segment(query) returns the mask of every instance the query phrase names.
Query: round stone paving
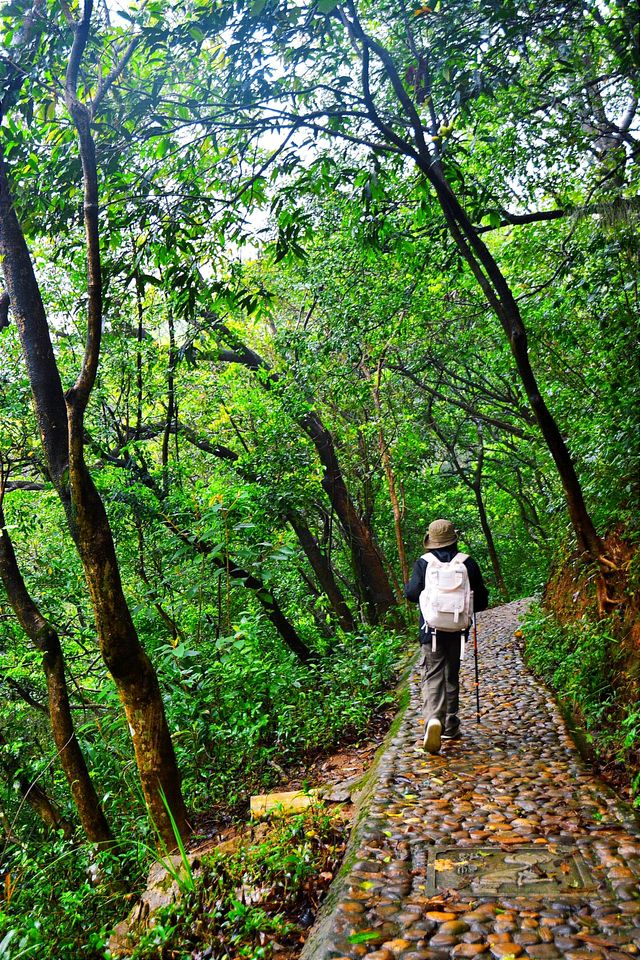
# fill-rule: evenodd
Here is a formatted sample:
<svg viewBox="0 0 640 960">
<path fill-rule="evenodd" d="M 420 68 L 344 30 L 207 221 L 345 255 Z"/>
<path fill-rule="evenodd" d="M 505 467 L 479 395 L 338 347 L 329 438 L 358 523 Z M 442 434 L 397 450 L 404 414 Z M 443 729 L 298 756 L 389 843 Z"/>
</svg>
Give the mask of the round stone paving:
<svg viewBox="0 0 640 960">
<path fill-rule="evenodd" d="M 337 900 L 303 950 L 305 960 L 368 957 L 372 960 L 443 960 L 447 958 L 609 960 L 640 957 L 640 825 L 630 810 L 583 764 L 551 695 L 526 669 L 512 637 L 528 601 L 518 601 L 478 615 L 481 719 L 476 718 L 473 653 L 470 643 L 461 670 L 462 740 L 446 742 L 437 757 L 423 752 L 418 675 L 411 678 L 411 701 L 399 729 L 378 765 L 376 786 L 358 827 L 359 846 L 346 876 L 337 887 Z"/>
</svg>

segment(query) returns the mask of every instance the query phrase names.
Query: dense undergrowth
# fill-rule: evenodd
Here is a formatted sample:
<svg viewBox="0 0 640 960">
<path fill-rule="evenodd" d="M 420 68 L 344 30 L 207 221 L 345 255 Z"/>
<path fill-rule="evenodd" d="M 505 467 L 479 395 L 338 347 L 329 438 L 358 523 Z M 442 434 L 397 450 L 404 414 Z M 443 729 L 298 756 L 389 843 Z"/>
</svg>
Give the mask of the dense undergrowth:
<svg viewBox="0 0 640 960">
<path fill-rule="evenodd" d="M 274 942 L 283 947 L 298 947 L 315 914 L 320 896 L 329 885 L 344 850 L 344 824 L 318 803 L 303 814 L 274 821 L 268 826 L 253 824 L 250 834 L 234 853 L 205 853 L 192 868 L 185 856 L 184 865 L 170 869 L 179 891 L 179 901 L 159 909 L 152 927 L 143 927 L 133 935 L 135 960 L 179 960 L 214 956 L 265 958 L 272 956 Z M 27 891 L 48 907 L 32 917 L 21 930 L 10 928 L 0 942 L 0 958 L 49 957 L 59 960 L 108 957 L 109 918 L 120 920 L 131 905 L 131 893 L 124 895 L 128 885 L 139 885 L 150 852 L 121 845 L 118 853 L 103 852 L 87 858 L 86 848 L 59 850 L 60 856 L 28 878 L 27 871 L 13 881 L 13 894 L 2 915 L 5 926 L 11 915 L 11 898 L 16 909 Z M 92 875 L 100 880 L 91 884 Z"/>
<path fill-rule="evenodd" d="M 231 855 L 215 853 L 203 856 L 198 871 L 184 873 L 182 897 L 178 903 L 162 908 L 153 927 L 142 936 L 133 954 L 134 960 L 192 960 L 224 955 L 231 959 L 249 957 L 259 960 L 272 956 L 276 942 L 281 953 L 283 949 L 298 949 L 316 912 L 318 896 L 327 888 L 342 857 L 345 845 L 343 824 L 318 806 L 304 814 L 273 822 Z"/>
<path fill-rule="evenodd" d="M 583 731 L 591 757 L 605 776 L 632 799 L 634 806 L 640 808 L 640 619 L 637 603 L 640 574 L 640 552 L 627 544 L 622 565 L 627 594 L 625 605 L 605 618 L 597 618 L 592 576 L 587 572 L 578 573 L 566 562 L 558 565 L 546 591 L 543 603 L 531 606 L 523 625 L 526 659 L 530 667 L 556 694 L 562 708 Z"/>
<path fill-rule="evenodd" d="M 248 623 L 218 647 L 216 658 L 177 647 L 164 650 L 163 679 L 174 694 L 167 700 L 187 785 L 197 810 L 215 809 L 222 822 L 246 816 L 249 794 L 274 786 L 289 763 L 354 740 L 368 731 L 373 718 L 394 703 L 393 685 L 404 637 L 398 633 L 374 629 L 361 636 L 344 636 L 318 666 L 299 666 L 277 647 L 257 649 L 258 634 L 249 630 Z M 77 844 L 61 836 L 53 842 L 33 820 L 30 832 L 6 841 L 2 853 L 4 895 L 0 915 L 0 958 L 36 957 L 49 960 L 103 959 L 110 929 L 125 916 L 154 859 L 154 838 L 145 832 L 139 797 L 128 790 L 126 779 L 107 805 L 120 825 L 116 851 L 97 853 L 79 839 Z M 232 903 L 237 880 L 231 860 L 218 879 L 228 911 L 222 927 L 241 950 L 243 932 L 259 937 L 262 922 L 283 934 L 286 924 L 250 909 Z M 278 850 L 269 863 L 281 859 L 283 877 L 290 862 L 298 883 L 314 865 L 294 845 L 283 853 L 284 833 L 279 833 Z M 191 899 L 181 920 L 167 920 L 149 939 L 139 957 L 180 956 L 184 954 L 158 953 L 156 937 L 171 943 L 177 925 L 189 923 Z M 113 755 L 124 755 L 127 734 L 118 722 L 101 721 L 109 731 Z M 85 730 L 86 746 L 96 754 L 105 744 L 95 727 Z M 285 829 L 300 831 L 302 820 Z"/>
<path fill-rule="evenodd" d="M 392 681 L 403 642 L 403 635 L 386 630 L 370 631 L 357 635 L 343 635 L 315 665 L 303 665 L 293 661 L 278 644 L 266 648 L 259 624 L 247 616 L 229 639 L 215 642 L 215 656 L 180 646 L 164 648 L 164 655 L 174 683 L 181 691 L 172 708 L 182 762 L 197 808 L 207 808 L 216 803 L 240 807 L 251 793 L 276 783 L 287 764 L 298 757 L 331 748 L 348 739 L 356 738 L 368 729 L 373 716 L 395 700 L 388 688 Z"/>
</svg>

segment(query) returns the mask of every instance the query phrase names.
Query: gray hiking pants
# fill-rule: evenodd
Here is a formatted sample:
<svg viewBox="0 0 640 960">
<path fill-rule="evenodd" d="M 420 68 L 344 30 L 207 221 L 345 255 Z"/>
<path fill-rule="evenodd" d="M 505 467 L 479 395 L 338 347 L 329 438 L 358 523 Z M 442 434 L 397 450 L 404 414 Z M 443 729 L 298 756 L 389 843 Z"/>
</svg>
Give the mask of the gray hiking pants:
<svg viewBox="0 0 640 960">
<path fill-rule="evenodd" d="M 440 720 L 444 733 L 454 735 L 461 724 L 458 717 L 459 705 L 459 680 L 461 641 L 461 633 L 437 632 L 436 651 L 432 650 L 431 638 L 421 646 L 419 663 L 421 671 L 422 691 L 422 705 L 424 718 L 426 723 L 435 716 Z"/>
</svg>

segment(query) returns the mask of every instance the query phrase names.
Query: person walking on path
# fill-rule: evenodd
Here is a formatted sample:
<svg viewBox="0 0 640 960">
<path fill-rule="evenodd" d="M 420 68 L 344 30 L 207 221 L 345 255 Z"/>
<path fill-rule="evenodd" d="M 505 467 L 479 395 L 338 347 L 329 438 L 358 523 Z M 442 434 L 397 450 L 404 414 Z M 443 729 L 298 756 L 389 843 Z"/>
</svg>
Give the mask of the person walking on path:
<svg viewBox="0 0 640 960">
<path fill-rule="evenodd" d="M 412 575 L 404 590 L 407 600 L 418 603 L 420 611 L 420 659 L 423 713 L 425 721 L 424 748 L 431 753 L 439 752 L 441 739 L 452 740 L 460 738 L 459 703 L 459 674 L 463 635 L 466 640 L 473 613 L 485 610 L 488 605 L 488 593 L 477 563 L 469 556 L 458 551 L 457 534 L 452 523 L 442 518 L 431 522 L 423 543 L 428 552 L 416 560 Z M 447 603 L 447 592 L 453 603 Z M 461 625 L 460 630 L 454 625 L 459 621 Z M 452 606 L 454 610 L 448 611 L 447 606 Z"/>
</svg>

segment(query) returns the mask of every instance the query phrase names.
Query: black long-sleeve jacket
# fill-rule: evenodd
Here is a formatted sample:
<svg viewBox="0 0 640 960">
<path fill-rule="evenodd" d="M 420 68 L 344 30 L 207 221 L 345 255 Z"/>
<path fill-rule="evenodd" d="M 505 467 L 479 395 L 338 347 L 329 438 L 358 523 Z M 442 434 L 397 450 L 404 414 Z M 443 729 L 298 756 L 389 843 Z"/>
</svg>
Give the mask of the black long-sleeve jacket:
<svg viewBox="0 0 640 960">
<path fill-rule="evenodd" d="M 470 588 L 473 593 L 473 607 L 475 613 L 486 609 L 488 605 L 488 592 L 478 565 L 474 559 L 469 556 L 464 562 L 468 572 Z M 414 565 L 411 578 L 404 588 L 404 595 L 410 601 L 418 603 L 419 597 L 425 586 L 425 579 L 427 563 L 421 556 Z M 458 552 L 463 552 L 458 549 L 457 544 L 450 547 L 438 548 L 430 551 L 440 562 L 450 562 Z M 424 642 L 426 638 L 426 633 L 424 629 L 424 619 L 420 610 L 420 641 Z"/>
</svg>

